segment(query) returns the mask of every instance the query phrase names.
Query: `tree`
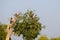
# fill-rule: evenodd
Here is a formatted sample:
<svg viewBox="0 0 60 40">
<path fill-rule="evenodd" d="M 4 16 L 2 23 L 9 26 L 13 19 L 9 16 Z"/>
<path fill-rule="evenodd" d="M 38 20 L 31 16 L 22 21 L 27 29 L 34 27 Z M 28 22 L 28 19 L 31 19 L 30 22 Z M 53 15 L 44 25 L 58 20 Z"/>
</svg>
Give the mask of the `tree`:
<svg viewBox="0 0 60 40">
<path fill-rule="evenodd" d="M 11 40 L 10 35 L 11 37 L 12 31 L 12 29 L 16 22 L 19 15 L 17 14 L 18 13 L 14 14 L 14 20 L 13 18 L 9 18 L 10 23 L 7 27 L 7 31 L 6 40 Z"/>
<path fill-rule="evenodd" d="M 49 40 L 60 40 L 60 37 L 55 37 L 57 38 L 52 38 Z"/>
<path fill-rule="evenodd" d="M 41 38 L 40 36 L 38 40 L 49 40 L 47 36 L 46 35 L 42 35 Z"/>
<path fill-rule="evenodd" d="M 24 14 L 19 16 L 19 17 L 16 23 L 13 28 L 14 30 L 13 31 L 15 35 L 16 33 L 19 37 L 21 33 L 22 34 L 24 39 L 27 40 L 34 40 L 37 36 L 41 30 L 42 28 L 41 23 L 38 21 L 39 19 L 36 15 L 35 16 L 33 11 L 28 11 Z"/>
<path fill-rule="evenodd" d="M 6 36 L 6 34 L 5 30 L 7 25 L 5 24 L 0 24 L 0 40 L 5 40 Z"/>
</svg>

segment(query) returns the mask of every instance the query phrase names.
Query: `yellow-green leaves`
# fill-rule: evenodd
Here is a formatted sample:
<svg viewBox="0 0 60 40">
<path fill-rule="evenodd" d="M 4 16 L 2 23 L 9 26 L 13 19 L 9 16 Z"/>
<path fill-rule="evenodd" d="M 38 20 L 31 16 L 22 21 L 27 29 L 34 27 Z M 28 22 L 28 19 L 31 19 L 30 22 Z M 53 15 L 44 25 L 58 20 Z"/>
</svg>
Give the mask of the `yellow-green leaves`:
<svg viewBox="0 0 60 40">
<path fill-rule="evenodd" d="M 7 33 L 5 31 L 7 25 L 3 24 L 0 24 L 0 40 L 5 40 L 6 35 Z"/>
</svg>

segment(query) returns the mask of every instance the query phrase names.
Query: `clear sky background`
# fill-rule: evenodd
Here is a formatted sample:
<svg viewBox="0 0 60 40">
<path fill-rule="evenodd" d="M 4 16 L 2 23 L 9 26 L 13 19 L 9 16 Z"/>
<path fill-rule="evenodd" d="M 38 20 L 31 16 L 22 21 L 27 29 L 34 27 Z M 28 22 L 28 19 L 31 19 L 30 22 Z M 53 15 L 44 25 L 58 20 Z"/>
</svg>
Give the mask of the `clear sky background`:
<svg viewBox="0 0 60 40">
<path fill-rule="evenodd" d="M 46 26 L 46 29 L 42 29 L 41 34 L 41 35 L 44 34 L 48 36 L 50 38 L 51 37 L 55 37 L 59 35 L 60 35 L 60 0 L 0 0 L 0 20 L 3 24 L 4 23 L 8 24 L 9 23 L 8 18 L 9 17 L 14 16 L 12 15 L 16 12 L 22 11 L 21 12 L 25 13 L 28 9 L 31 10 L 37 10 L 35 12 L 39 17 L 42 24 Z M 12 38 L 18 40 L 16 39 L 22 40 L 22 38 L 19 38 L 18 36 L 18 38 L 12 35 Z"/>
</svg>

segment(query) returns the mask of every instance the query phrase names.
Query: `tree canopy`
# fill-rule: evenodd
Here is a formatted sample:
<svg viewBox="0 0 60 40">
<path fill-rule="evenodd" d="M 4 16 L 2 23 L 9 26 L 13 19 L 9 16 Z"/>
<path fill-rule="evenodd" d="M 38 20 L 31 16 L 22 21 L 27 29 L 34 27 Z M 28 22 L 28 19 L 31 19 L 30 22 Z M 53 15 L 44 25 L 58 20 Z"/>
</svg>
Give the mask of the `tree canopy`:
<svg viewBox="0 0 60 40">
<path fill-rule="evenodd" d="M 49 38 L 45 35 L 43 35 L 39 37 L 38 40 L 49 40 Z"/>
<path fill-rule="evenodd" d="M 6 35 L 7 33 L 6 34 L 5 30 L 7 26 L 6 24 L 0 24 L 0 40 L 5 40 Z"/>
<path fill-rule="evenodd" d="M 52 38 L 49 40 L 60 40 L 60 37 L 54 37 L 56 38 Z"/>
<path fill-rule="evenodd" d="M 39 19 L 36 14 L 35 16 L 33 11 L 28 11 L 22 15 L 19 15 L 19 17 L 16 23 L 16 25 L 15 23 L 13 30 L 14 28 L 13 32 L 19 36 L 21 35 L 19 34 L 22 34 L 24 39 L 27 40 L 34 40 L 37 36 L 41 30 L 42 28 L 40 21 L 39 23 Z"/>
</svg>

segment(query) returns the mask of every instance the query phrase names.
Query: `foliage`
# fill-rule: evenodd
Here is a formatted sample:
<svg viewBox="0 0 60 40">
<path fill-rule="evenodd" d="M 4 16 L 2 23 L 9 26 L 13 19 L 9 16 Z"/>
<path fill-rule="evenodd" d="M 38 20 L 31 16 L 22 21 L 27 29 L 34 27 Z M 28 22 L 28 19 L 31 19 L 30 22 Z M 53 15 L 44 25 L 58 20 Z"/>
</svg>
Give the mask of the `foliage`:
<svg viewBox="0 0 60 40">
<path fill-rule="evenodd" d="M 38 20 L 40 19 L 35 15 L 34 15 L 33 11 L 27 11 L 25 14 L 21 15 L 19 15 L 19 18 L 14 26 L 13 30 L 14 28 L 13 32 L 19 36 L 21 35 L 19 34 L 22 34 L 24 39 L 27 40 L 34 40 L 37 36 L 41 30 L 42 28 L 41 24 Z"/>
<path fill-rule="evenodd" d="M 49 40 L 60 40 L 60 37 L 55 37 L 57 38 L 52 38 Z"/>
<path fill-rule="evenodd" d="M 50 39 L 45 35 L 43 35 L 39 37 L 38 40 L 60 40 L 60 35 L 59 37 L 51 38 Z"/>
<path fill-rule="evenodd" d="M 4 24 L 0 24 L 0 40 L 5 40 L 6 35 L 5 28 L 8 26 Z"/>
<path fill-rule="evenodd" d="M 38 40 L 49 40 L 47 36 L 46 35 L 42 35 L 41 38 L 40 36 Z"/>
</svg>

